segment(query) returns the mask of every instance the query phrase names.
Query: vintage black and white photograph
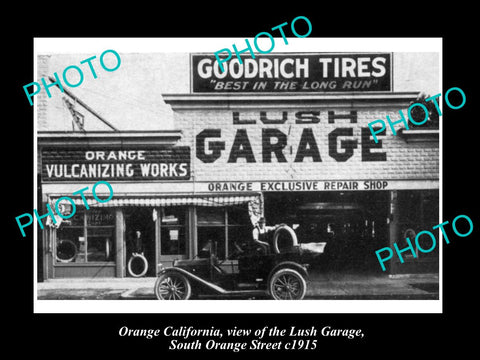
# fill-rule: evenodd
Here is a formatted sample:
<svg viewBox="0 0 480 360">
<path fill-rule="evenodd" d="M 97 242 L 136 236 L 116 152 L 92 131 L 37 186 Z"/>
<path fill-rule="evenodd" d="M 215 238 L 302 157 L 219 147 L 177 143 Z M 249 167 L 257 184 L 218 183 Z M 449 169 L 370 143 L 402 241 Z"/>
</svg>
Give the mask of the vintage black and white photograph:
<svg viewBox="0 0 480 360">
<path fill-rule="evenodd" d="M 94 312 L 329 312 L 440 312 L 441 306 L 442 248 L 445 244 L 441 226 L 441 156 L 442 108 L 460 108 L 465 95 L 460 88 L 451 88 L 448 94 L 442 93 L 442 39 L 329 39 L 292 37 L 287 39 L 264 37 L 246 44 L 245 38 L 165 39 L 97 39 L 35 38 L 35 81 L 25 88 L 25 107 L 34 102 L 35 132 L 36 205 L 39 213 L 16 218 L 21 233 L 35 226 L 35 307 L 37 312 L 81 312 L 82 300 L 99 300 L 84 306 Z M 469 232 L 467 219 L 458 217 L 454 234 Z"/>
</svg>

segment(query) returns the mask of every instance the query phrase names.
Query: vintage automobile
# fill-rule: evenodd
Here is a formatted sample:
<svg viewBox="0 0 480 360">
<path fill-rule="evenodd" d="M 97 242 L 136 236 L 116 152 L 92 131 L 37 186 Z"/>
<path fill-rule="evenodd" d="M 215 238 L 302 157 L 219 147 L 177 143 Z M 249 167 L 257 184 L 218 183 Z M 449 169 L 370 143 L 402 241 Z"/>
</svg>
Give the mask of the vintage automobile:
<svg viewBox="0 0 480 360">
<path fill-rule="evenodd" d="M 308 262 L 322 252 L 304 248 L 298 244 L 295 232 L 288 225 L 282 224 L 275 229 L 273 244 L 267 249 L 259 246 L 252 240 L 248 241 L 241 246 L 235 244 L 236 251 L 228 258 L 237 260 L 238 265 L 226 271 L 222 261 L 217 260 L 214 242 L 210 243 L 206 256 L 188 260 L 175 260 L 172 267 L 164 268 L 159 271 L 154 290 L 157 298 L 161 300 L 187 300 L 193 296 L 208 295 L 227 297 L 263 297 L 268 296 L 277 300 L 299 300 L 304 298 L 307 290 L 307 272 Z M 280 245 L 281 232 L 287 232 L 291 238 L 290 246 Z"/>
</svg>

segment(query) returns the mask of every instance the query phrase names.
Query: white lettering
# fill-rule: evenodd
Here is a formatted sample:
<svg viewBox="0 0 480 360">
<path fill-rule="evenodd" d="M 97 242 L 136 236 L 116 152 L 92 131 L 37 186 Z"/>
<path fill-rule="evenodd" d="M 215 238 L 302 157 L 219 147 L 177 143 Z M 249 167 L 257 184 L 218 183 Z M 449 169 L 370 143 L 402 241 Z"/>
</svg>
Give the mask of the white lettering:
<svg viewBox="0 0 480 360">
<path fill-rule="evenodd" d="M 77 164 L 73 164 L 71 167 L 72 178 L 73 177 L 74 177 L 78 178 L 79 176 L 80 175 L 76 174 L 74 169 L 79 169 L 77 168 L 81 165 Z"/>
<path fill-rule="evenodd" d="M 54 166 L 55 165 L 46 165 L 47 173 L 48 177 L 51 178 L 53 174 Z"/>
<path fill-rule="evenodd" d="M 110 151 L 107 157 L 107 160 L 117 160 L 116 156 L 114 151 Z"/>
<path fill-rule="evenodd" d="M 186 176 L 187 174 L 187 164 L 185 163 L 181 163 L 179 166 L 180 171 L 179 176 Z"/>
<path fill-rule="evenodd" d="M 132 168 L 132 164 L 127 164 L 126 167 L 126 176 L 131 177 L 134 175 L 134 170 Z"/>
<path fill-rule="evenodd" d="M 202 59 L 198 64 L 197 71 L 200 76 L 201 77 L 205 79 L 206 78 L 210 78 L 212 74 L 211 61 L 210 59 L 206 58 L 204 59 Z M 209 65 L 210 66 L 205 66 L 205 65 Z"/>
<path fill-rule="evenodd" d="M 147 177 L 145 176 L 149 176 L 150 172 L 151 163 L 146 163 L 144 164 L 140 164 L 142 176 Z"/>
<path fill-rule="evenodd" d="M 92 151 L 87 151 L 86 150 L 85 155 L 86 160 L 93 160 L 95 155 L 94 156 L 94 152 Z"/>
<path fill-rule="evenodd" d="M 386 59 L 382 57 L 376 57 L 372 62 L 372 67 L 380 71 L 376 72 L 372 72 L 371 75 L 375 77 L 383 77 L 381 76 L 385 75 L 386 71 L 385 65 Z"/>
</svg>

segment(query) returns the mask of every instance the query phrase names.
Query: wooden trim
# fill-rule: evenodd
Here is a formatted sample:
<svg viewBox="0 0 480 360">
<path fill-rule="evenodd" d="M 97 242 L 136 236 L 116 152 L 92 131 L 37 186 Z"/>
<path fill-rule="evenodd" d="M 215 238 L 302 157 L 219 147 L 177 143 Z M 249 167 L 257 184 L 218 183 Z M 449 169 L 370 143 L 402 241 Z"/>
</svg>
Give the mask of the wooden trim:
<svg viewBox="0 0 480 360">
<path fill-rule="evenodd" d="M 50 228 L 42 230 L 42 234 L 45 240 L 44 247 L 44 252 L 45 256 L 44 260 L 45 264 L 44 274 L 46 274 L 45 279 L 54 278 L 54 254 L 55 248 L 54 250 L 54 245 L 56 241 L 56 231 L 54 231 Z"/>
<path fill-rule="evenodd" d="M 36 135 L 39 147 L 48 146 L 70 146 L 74 147 L 83 146 L 156 146 L 161 144 L 173 146 L 182 136 L 182 130 L 165 130 L 163 131 L 130 131 L 112 132 L 90 131 L 85 133 L 73 132 L 51 131 L 39 131 Z"/>
<path fill-rule="evenodd" d="M 224 235 L 225 239 L 225 255 L 224 253 L 225 259 L 228 258 L 229 242 L 228 232 L 229 226 L 228 219 L 227 206 L 225 206 L 224 211 L 224 217 L 225 231 Z"/>
<path fill-rule="evenodd" d="M 173 111 L 180 110 L 194 110 L 217 109 L 231 110 L 232 109 L 256 109 L 260 107 L 264 109 L 293 108 L 303 108 L 310 107 L 323 108 L 332 106 L 349 108 L 354 107 L 358 108 L 365 107 L 406 107 L 417 98 L 418 92 L 374 92 L 370 93 L 328 93 L 296 94 L 274 93 L 252 94 L 163 94 L 162 96 L 165 102 L 172 107 Z"/>
<path fill-rule="evenodd" d="M 190 206 L 188 212 L 188 238 L 187 240 L 189 244 L 189 249 L 188 256 L 192 259 L 197 256 L 198 252 L 197 249 L 198 249 L 197 226 L 197 215 L 195 206 Z"/>
<path fill-rule="evenodd" d="M 161 208 L 159 207 L 155 207 L 156 213 L 157 213 L 157 217 L 154 222 L 155 244 L 155 275 L 157 274 L 159 270 L 158 266 L 161 262 L 161 226 L 160 228 L 161 222 Z"/>
<path fill-rule="evenodd" d="M 434 142 L 438 143 L 439 141 L 440 133 L 439 129 L 419 129 L 419 128 L 408 130 L 402 128 L 398 132 L 398 136 L 404 139 L 407 143 L 418 142 Z"/>
<path fill-rule="evenodd" d="M 112 261 L 108 262 L 100 262 L 80 263 L 82 262 L 77 263 L 73 262 L 65 263 L 58 263 L 58 262 L 53 265 L 55 267 L 70 267 L 74 268 L 89 267 L 113 267 L 117 264 L 116 263 Z"/>
<path fill-rule="evenodd" d="M 399 230 L 399 210 L 398 191 L 394 190 L 390 192 L 390 218 L 391 220 L 389 226 L 389 234 L 388 245 L 391 249 L 395 249 L 393 245 L 396 241 L 396 236 Z M 389 262 L 389 270 L 388 265 L 384 263 L 387 268 L 384 273 L 390 274 L 390 275 L 398 273 L 399 262 L 393 261 L 393 256 Z"/>
<path fill-rule="evenodd" d="M 115 260 L 116 263 L 115 276 L 120 278 L 125 276 L 125 263 L 124 259 L 125 255 L 124 256 L 125 251 L 124 244 L 125 244 L 124 237 L 124 218 L 122 209 L 116 209 L 115 214 L 116 214 L 115 219 L 115 249 L 116 253 Z"/>
</svg>

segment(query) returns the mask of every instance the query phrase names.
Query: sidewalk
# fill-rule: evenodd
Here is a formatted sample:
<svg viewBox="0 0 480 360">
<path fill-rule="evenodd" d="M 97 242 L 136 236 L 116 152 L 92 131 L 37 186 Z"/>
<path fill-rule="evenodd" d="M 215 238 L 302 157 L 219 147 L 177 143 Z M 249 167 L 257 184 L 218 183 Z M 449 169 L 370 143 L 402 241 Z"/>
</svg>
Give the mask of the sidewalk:
<svg viewBox="0 0 480 360">
<path fill-rule="evenodd" d="M 393 277 L 386 275 L 358 274 L 318 273 L 310 278 L 309 287 L 306 297 L 321 299 L 403 299 L 439 299 L 439 279 L 437 274 L 420 274 L 404 275 Z"/>
<path fill-rule="evenodd" d="M 439 298 L 439 280 L 437 274 L 423 274 L 392 277 L 385 275 L 325 273 L 311 273 L 309 278 L 306 299 L 336 299 L 340 300 L 355 299 L 395 299 L 402 300 L 407 299 L 426 300 Z M 156 278 L 142 278 L 74 279 L 52 279 L 37 284 L 38 300 L 51 299 L 61 300 L 72 299 L 122 299 L 137 300 L 155 299 L 153 288 Z"/>
</svg>

